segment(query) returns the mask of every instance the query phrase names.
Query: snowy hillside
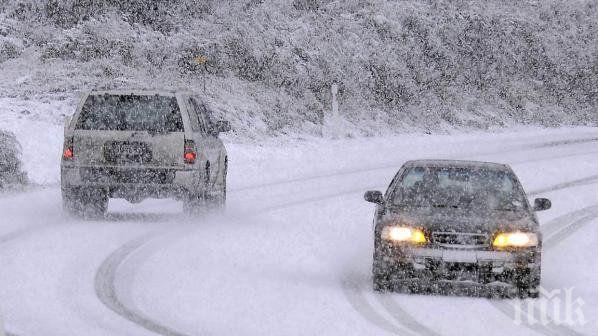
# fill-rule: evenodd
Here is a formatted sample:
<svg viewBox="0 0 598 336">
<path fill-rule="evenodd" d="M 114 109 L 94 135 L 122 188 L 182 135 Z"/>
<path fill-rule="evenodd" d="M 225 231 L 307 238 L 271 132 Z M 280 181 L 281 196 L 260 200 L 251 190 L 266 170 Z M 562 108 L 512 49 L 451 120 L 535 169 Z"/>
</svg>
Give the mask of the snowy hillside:
<svg viewBox="0 0 598 336">
<path fill-rule="evenodd" d="M 110 1 L 0 0 L 0 95 L 21 100 L 32 97 L 47 99 L 64 108 L 59 111 L 33 111 L 53 114 L 52 118 L 71 112 L 73 99 L 79 91 L 96 87 L 156 87 L 187 88 L 202 92 L 205 79 L 205 93 L 220 113 L 230 119 L 237 134 L 243 137 L 304 133 L 318 136 L 327 134 L 368 135 L 408 129 L 436 131 L 449 128 L 484 128 L 518 123 L 542 125 L 595 124 L 598 119 L 595 109 L 598 104 L 598 7 L 595 1 L 542 1 L 524 0 L 504 2 L 466 1 L 294 0 L 221 2 L 217 1 Z M 342 125 L 326 123 L 331 103 L 330 87 L 334 82 L 339 85 L 339 102 Z M 0 104 L 0 112 L 15 110 L 14 104 Z M 195 62 L 197 56 L 206 57 L 205 66 Z"/>
</svg>

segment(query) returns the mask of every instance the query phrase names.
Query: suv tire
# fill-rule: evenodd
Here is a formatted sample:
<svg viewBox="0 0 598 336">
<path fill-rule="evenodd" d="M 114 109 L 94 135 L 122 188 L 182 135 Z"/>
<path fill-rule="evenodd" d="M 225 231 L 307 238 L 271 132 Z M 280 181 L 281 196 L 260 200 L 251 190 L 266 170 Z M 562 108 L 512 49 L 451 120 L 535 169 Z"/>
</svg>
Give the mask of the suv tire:
<svg viewBox="0 0 598 336">
<path fill-rule="evenodd" d="M 203 212 L 201 211 L 205 208 L 206 198 L 205 194 L 201 193 L 188 193 L 183 200 L 183 212 L 189 215 L 193 215 Z"/>
<path fill-rule="evenodd" d="M 210 188 L 210 168 L 209 163 L 206 167 L 204 186 L 207 191 L 201 194 L 189 193 L 183 201 L 183 207 L 184 213 L 193 215 L 199 213 L 211 210 L 221 210 L 225 207 L 227 195 L 226 183 L 227 171 L 227 161 L 225 160 L 224 170 L 219 182 L 216 182 L 212 188 Z"/>
<path fill-rule="evenodd" d="M 225 165 L 224 170 L 219 182 L 214 185 L 214 189 L 211 192 L 206 198 L 207 206 L 212 209 L 219 210 L 224 209 L 226 204 L 227 192 L 226 186 L 227 184 L 226 177 L 227 179 L 227 166 L 225 160 Z"/>
<path fill-rule="evenodd" d="M 107 194 L 104 190 L 95 188 L 70 188 L 62 190 L 62 195 L 63 207 L 65 211 L 76 216 L 88 219 L 103 218 L 107 212 L 109 199 Z"/>
</svg>

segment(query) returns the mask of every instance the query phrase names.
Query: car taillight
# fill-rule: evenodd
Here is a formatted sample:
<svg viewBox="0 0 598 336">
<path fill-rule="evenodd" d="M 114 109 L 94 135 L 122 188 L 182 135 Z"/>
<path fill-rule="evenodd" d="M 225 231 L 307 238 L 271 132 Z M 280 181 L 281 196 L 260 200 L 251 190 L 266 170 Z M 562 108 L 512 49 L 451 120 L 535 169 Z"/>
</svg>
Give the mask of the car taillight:
<svg viewBox="0 0 598 336">
<path fill-rule="evenodd" d="M 70 138 L 65 138 L 63 152 L 63 159 L 66 160 L 71 160 L 74 158 L 73 143 L 73 139 L 72 137 Z"/>
<path fill-rule="evenodd" d="M 197 156 L 196 150 L 195 148 L 195 144 L 193 140 L 185 140 L 184 147 L 184 162 L 188 164 L 194 164 L 196 160 Z"/>
</svg>

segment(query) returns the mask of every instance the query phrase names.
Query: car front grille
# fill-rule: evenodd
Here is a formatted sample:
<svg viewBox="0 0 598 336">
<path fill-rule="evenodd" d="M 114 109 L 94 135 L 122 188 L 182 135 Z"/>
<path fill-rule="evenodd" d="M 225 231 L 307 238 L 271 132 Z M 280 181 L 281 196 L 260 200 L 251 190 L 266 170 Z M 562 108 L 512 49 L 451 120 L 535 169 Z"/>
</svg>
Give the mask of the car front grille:
<svg viewBox="0 0 598 336">
<path fill-rule="evenodd" d="M 443 232 L 432 232 L 432 242 L 440 246 L 450 247 L 457 248 L 476 248 L 489 246 L 490 242 L 490 238 L 487 234 L 473 233 L 444 232 Z"/>
<path fill-rule="evenodd" d="M 104 183 L 108 184 L 112 183 L 119 184 L 125 183 L 138 184 L 169 184 L 173 183 L 175 176 L 175 171 L 170 169 L 130 169 L 108 168 L 81 168 L 80 171 L 81 179 L 87 183 Z"/>
</svg>

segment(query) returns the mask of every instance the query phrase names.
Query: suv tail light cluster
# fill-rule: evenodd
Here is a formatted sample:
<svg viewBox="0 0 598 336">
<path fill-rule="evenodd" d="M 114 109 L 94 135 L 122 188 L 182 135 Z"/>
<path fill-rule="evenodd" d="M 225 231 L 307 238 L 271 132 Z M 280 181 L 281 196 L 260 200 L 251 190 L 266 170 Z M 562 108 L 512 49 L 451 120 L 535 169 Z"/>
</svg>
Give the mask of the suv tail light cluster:
<svg viewBox="0 0 598 336">
<path fill-rule="evenodd" d="M 70 138 L 65 138 L 64 142 L 63 153 L 63 160 L 71 160 L 74 158 L 73 141 L 73 137 L 68 137 Z"/>
<path fill-rule="evenodd" d="M 184 162 L 188 164 L 194 164 L 196 160 L 197 156 L 197 154 L 194 141 L 192 140 L 185 140 L 184 145 Z"/>
</svg>

